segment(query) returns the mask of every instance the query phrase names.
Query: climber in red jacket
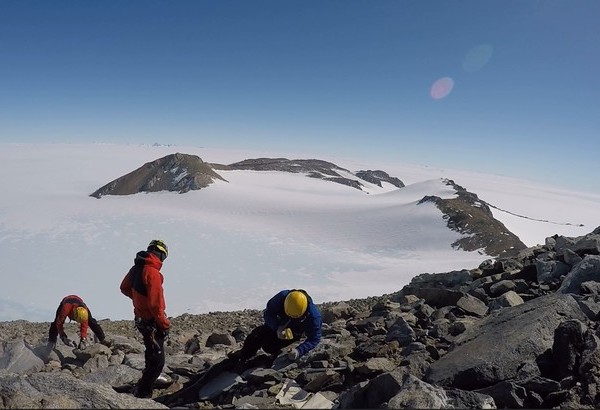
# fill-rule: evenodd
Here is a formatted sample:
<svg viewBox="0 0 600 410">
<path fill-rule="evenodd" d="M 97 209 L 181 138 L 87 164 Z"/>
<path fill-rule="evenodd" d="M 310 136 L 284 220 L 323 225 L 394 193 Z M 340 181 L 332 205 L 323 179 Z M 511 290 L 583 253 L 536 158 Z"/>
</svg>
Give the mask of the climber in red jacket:
<svg viewBox="0 0 600 410">
<path fill-rule="evenodd" d="M 48 344 L 49 350 L 53 349 L 56 344 L 59 333 L 62 341 L 67 345 L 81 349 L 85 349 L 88 327 L 91 329 L 101 343 L 106 343 L 104 331 L 98 323 L 92 316 L 91 312 L 82 299 L 82 298 L 76 295 L 68 295 L 62 299 L 57 309 L 55 318 L 50 327 Z M 75 321 L 80 324 L 80 340 L 78 344 L 70 340 L 64 330 L 64 324 L 67 318 Z"/>
<path fill-rule="evenodd" d="M 132 299 L 134 308 L 135 324 L 143 337 L 145 348 L 145 368 L 134 392 L 136 397 L 151 397 L 153 384 L 159 376 L 164 366 L 165 361 L 164 348 L 164 341 L 168 334 L 170 326 L 170 322 L 165 313 L 165 303 L 162 284 L 164 279 L 160 270 L 168 254 L 167 245 L 161 240 L 152 240 L 145 251 L 138 252 L 134 259 L 134 264 L 123 279 L 120 288 L 122 293 Z"/>
</svg>

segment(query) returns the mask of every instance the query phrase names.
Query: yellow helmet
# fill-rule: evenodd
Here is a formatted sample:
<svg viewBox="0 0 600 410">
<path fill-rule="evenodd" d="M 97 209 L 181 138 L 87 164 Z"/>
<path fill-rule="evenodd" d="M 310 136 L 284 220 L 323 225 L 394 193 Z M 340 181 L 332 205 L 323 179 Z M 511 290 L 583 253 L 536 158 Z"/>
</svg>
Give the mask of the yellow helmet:
<svg viewBox="0 0 600 410">
<path fill-rule="evenodd" d="M 88 320 L 88 309 L 82 306 L 78 306 L 74 311 L 73 314 L 73 318 L 76 322 L 81 323 L 82 323 Z"/>
<path fill-rule="evenodd" d="M 149 243 L 148 248 L 153 247 L 154 247 L 165 254 L 165 259 L 168 255 L 168 248 L 164 241 L 163 241 L 159 239 L 155 239 L 157 240 L 153 240 Z"/>
<path fill-rule="evenodd" d="M 308 300 L 306 295 L 304 292 L 297 290 L 291 290 L 286 297 L 284 303 L 284 310 L 286 315 L 292 318 L 298 318 L 302 316 L 306 312 L 308 305 Z"/>
</svg>

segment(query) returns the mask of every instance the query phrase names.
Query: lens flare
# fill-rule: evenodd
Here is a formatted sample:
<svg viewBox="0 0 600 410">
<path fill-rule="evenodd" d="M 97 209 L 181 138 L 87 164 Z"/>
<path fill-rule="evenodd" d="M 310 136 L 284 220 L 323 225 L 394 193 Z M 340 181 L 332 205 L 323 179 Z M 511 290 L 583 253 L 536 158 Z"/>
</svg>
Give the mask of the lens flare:
<svg viewBox="0 0 600 410">
<path fill-rule="evenodd" d="M 467 72 L 475 72 L 480 70 L 487 65 L 491 58 L 493 53 L 493 49 L 491 45 L 487 44 L 482 44 L 472 48 L 467 54 L 463 62 L 463 69 Z"/>
<path fill-rule="evenodd" d="M 442 99 L 449 95 L 452 90 L 454 85 L 454 81 L 449 77 L 442 77 L 434 82 L 431 87 L 430 94 L 433 99 Z"/>
</svg>

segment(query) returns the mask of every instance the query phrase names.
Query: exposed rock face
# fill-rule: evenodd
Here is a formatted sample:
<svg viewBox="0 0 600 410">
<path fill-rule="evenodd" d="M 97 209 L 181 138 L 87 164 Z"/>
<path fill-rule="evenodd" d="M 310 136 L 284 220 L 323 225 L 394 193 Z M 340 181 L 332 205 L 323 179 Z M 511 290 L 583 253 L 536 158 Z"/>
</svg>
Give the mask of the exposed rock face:
<svg viewBox="0 0 600 410">
<path fill-rule="evenodd" d="M 495 219 L 487 204 L 479 199 L 477 195 L 468 191 L 451 180 L 445 180 L 446 184 L 453 187 L 457 192 L 457 197 L 450 199 L 442 199 L 436 196 L 426 196 L 420 202 L 433 202 L 442 212 L 449 228 L 469 236 L 458 240 L 451 246 L 468 251 L 475 251 L 482 248 L 487 255 L 503 257 L 516 256 L 518 252 L 526 248 L 525 244 L 499 221 Z"/>
<path fill-rule="evenodd" d="M 381 170 L 362 170 L 357 172 L 356 171 L 356 176 L 364 180 L 379 186 L 382 187 L 382 182 L 386 182 L 398 188 L 402 188 L 406 186 L 399 178 L 391 176 L 385 172 Z"/>
<path fill-rule="evenodd" d="M 100 198 L 105 195 L 128 195 L 143 192 L 174 191 L 182 193 L 207 187 L 216 179 L 225 180 L 212 169 L 210 165 L 202 161 L 198 156 L 186 154 L 175 153 L 145 164 L 141 167 L 123 176 L 118 178 L 95 191 L 90 196 Z"/>
<path fill-rule="evenodd" d="M 228 165 L 223 169 L 239 169 L 259 171 L 279 171 L 297 173 L 305 173 L 309 177 L 321 179 L 338 183 L 362 190 L 364 185 L 361 181 L 366 181 L 377 185 L 381 187 L 383 182 L 387 182 L 399 188 L 404 187 L 404 183 L 396 177 L 392 177 L 383 171 L 359 171 L 355 174 L 348 170 L 326 161 L 314 159 L 298 159 L 290 160 L 286 158 L 260 158 L 256 159 L 249 159 Z"/>
<path fill-rule="evenodd" d="M 290 362 L 285 354 L 275 357 L 259 352 L 245 368 L 235 368 L 226 353 L 237 350 L 251 329 L 262 322 L 262 311 L 252 310 L 173 317 L 164 373 L 155 384 L 154 399 L 137 399 L 128 393 L 140 376 L 144 365 L 143 344 L 131 321 L 99 321 L 112 343 L 110 348 L 93 342 L 83 351 L 59 343 L 51 353 L 46 350 L 45 341 L 50 323 L 0 322 L 0 408 L 412 408 L 600 408 L 600 305 L 599 230 L 575 239 L 559 236 L 547 238 L 545 244 L 522 250 L 516 257 L 491 259 L 474 269 L 419 275 L 400 291 L 389 295 L 321 304 L 324 321 L 322 342 L 298 362 Z M 561 262 L 568 267 L 563 276 L 548 275 L 543 262 Z M 76 324 L 68 323 L 65 330 L 75 339 Z"/>
</svg>

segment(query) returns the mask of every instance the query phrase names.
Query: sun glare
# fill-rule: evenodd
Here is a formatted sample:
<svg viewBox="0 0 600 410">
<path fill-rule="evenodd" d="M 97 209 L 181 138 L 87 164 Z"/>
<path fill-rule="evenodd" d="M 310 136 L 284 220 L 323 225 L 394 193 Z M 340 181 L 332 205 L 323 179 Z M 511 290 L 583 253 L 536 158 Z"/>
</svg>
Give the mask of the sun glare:
<svg viewBox="0 0 600 410">
<path fill-rule="evenodd" d="M 431 87 L 430 94 L 432 98 L 437 100 L 442 99 L 449 95 L 453 88 L 454 82 L 452 78 L 448 77 L 442 77 L 434 82 Z"/>
</svg>

